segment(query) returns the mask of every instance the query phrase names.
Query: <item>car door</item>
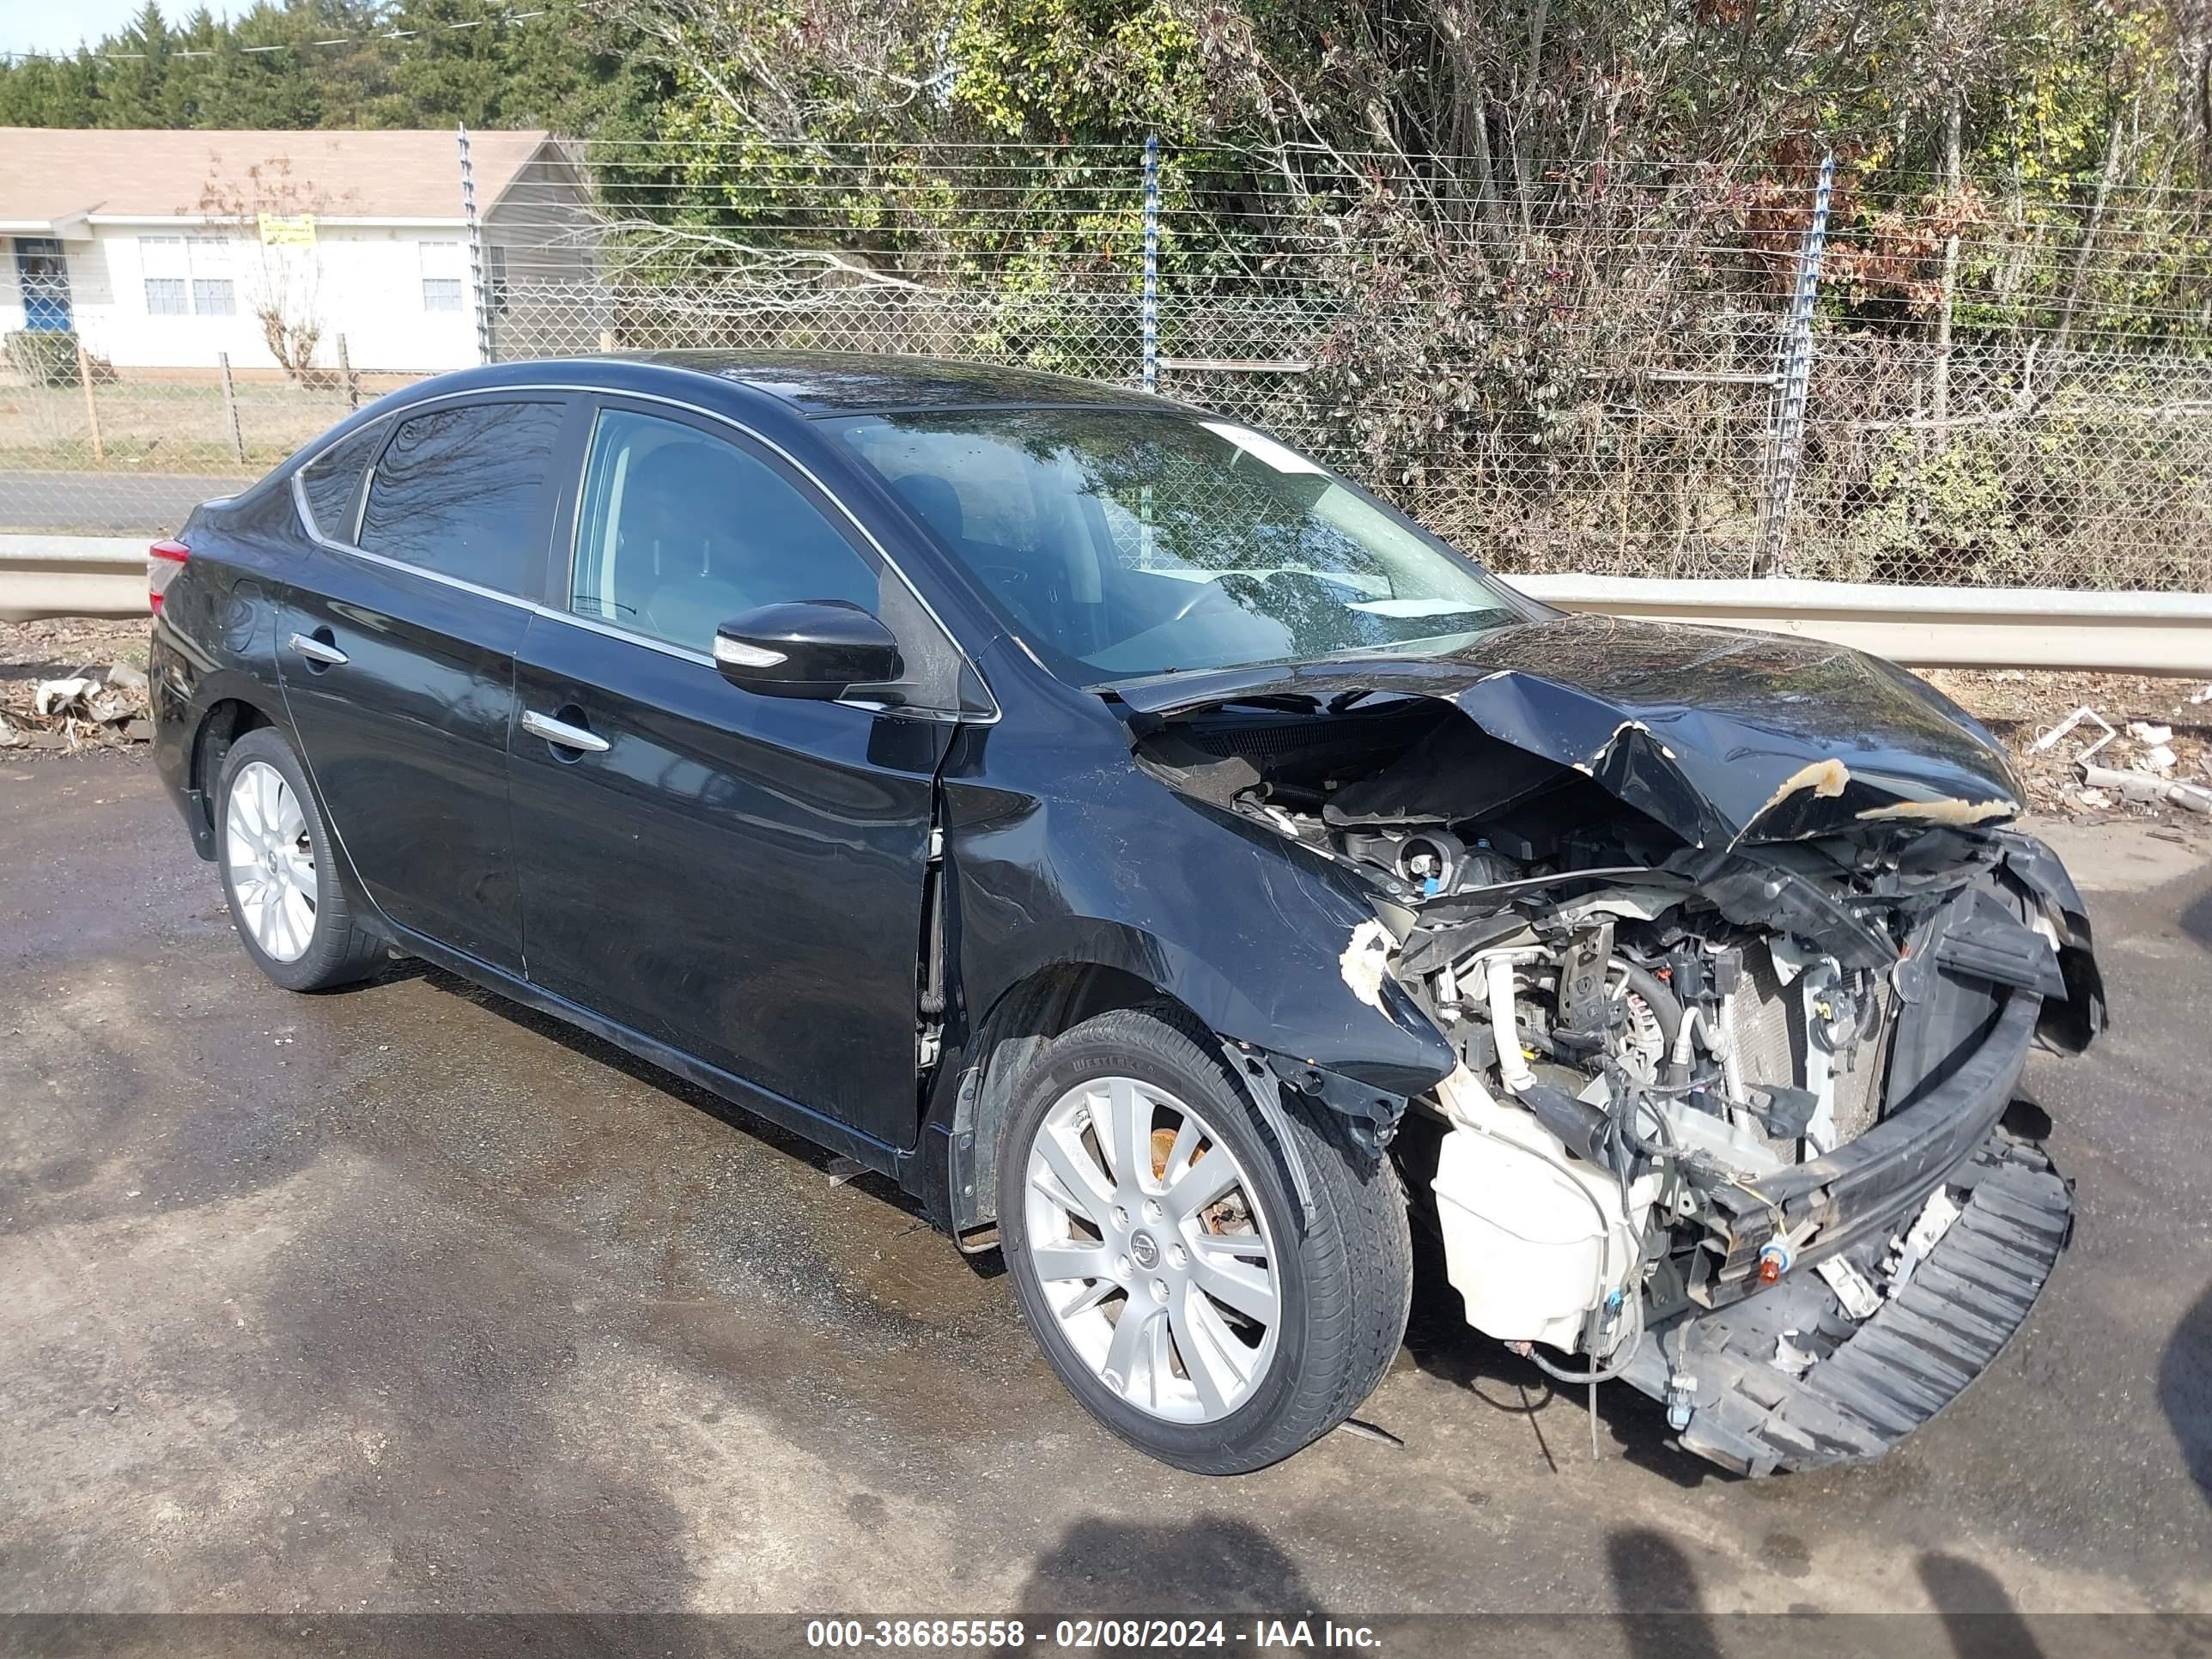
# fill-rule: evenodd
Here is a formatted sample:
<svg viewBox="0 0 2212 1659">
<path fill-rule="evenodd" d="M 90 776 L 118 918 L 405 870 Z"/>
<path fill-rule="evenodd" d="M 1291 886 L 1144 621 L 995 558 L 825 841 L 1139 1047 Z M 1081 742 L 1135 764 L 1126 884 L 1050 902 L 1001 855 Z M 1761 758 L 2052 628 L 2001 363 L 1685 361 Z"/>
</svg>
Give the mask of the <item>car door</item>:
<svg viewBox="0 0 2212 1659">
<path fill-rule="evenodd" d="M 514 661 L 538 591 L 555 502 L 554 465 L 570 399 L 505 395 L 449 402 L 392 416 L 302 470 L 299 495 L 321 547 L 288 597 L 276 639 L 286 706 L 331 822 L 369 895 L 392 921 L 497 968 L 521 971 L 523 915 L 514 864 L 505 759 L 514 705 Z M 349 483 L 349 467 L 366 471 L 365 489 Z"/>
<path fill-rule="evenodd" d="M 508 765 L 532 981 L 769 1092 L 817 1122 L 826 1118 L 888 1146 L 910 1145 L 916 1130 L 917 976 L 936 770 L 952 730 L 936 691 L 918 689 L 901 710 L 754 695 L 725 681 L 708 653 L 718 623 L 757 605 L 805 599 L 846 599 L 884 617 L 917 673 L 957 655 L 907 587 L 810 482 L 771 450 L 711 418 L 605 398 L 598 406 L 572 521 L 565 603 L 532 620 L 518 658 L 519 727 Z"/>
</svg>

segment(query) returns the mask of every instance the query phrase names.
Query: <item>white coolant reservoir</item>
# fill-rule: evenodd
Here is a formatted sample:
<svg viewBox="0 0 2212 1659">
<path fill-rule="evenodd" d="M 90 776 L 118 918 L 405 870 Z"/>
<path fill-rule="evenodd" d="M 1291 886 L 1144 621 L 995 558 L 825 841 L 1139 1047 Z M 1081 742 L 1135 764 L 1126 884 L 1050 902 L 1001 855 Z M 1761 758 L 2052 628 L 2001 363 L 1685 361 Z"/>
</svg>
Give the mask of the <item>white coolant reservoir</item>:
<svg viewBox="0 0 2212 1659">
<path fill-rule="evenodd" d="M 1625 1284 L 1636 1259 L 1633 1234 L 1623 1212 L 1619 1182 L 1611 1172 L 1576 1158 L 1523 1108 L 1498 1101 L 1463 1067 L 1439 1085 L 1437 1095 L 1454 1126 L 1443 1139 L 1434 1182 L 1450 1282 L 1462 1292 L 1470 1325 L 1500 1340 L 1538 1340 L 1566 1352 L 1575 1351 L 1589 1310 Z M 1650 1176 L 1631 1189 L 1639 1213 L 1647 1208 L 1657 1182 Z"/>
</svg>

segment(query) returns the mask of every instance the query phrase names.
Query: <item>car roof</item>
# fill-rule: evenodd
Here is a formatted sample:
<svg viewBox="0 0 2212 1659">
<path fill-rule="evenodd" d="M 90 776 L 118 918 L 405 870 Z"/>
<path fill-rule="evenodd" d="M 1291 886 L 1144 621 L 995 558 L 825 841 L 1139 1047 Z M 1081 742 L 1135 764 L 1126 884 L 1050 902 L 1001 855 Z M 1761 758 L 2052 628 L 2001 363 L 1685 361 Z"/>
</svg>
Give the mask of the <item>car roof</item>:
<svg viewBox="0 0 2212 1659">
<path fill-rule="evenodd" d="M 932 410 L 1054 407 L 1185 409 L 1181 404 L 1129 389 L 1040 371 L 996 365 L 899 356 L 799 351 L 690 349 L 612 355 L 609 360 L 643 362 L 712 374 L 779 399 L 805 416 Z"/>
</svg>

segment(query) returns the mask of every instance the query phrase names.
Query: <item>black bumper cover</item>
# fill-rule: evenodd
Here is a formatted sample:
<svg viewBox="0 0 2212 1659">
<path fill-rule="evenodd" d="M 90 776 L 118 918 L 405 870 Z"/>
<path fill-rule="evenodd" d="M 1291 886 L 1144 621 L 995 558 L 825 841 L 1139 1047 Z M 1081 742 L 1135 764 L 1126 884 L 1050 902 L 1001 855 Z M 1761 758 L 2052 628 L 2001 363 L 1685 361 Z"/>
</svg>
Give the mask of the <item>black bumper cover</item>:
<svg viewBox="0 0 2212 1659">
<path fill-rule="evenodd" d="M 1776 1287 L 1712 1312 L 1686 1316 L 1648 1335 L 1624 1377 L 1641 1390 L 1671 1404 L 1684 1448 L 1730 1469 L 1753 1475 L 1874 1458 L 1935 1416 L 1995 1360 L 2027 1317 L 2071 1236 L 2072 1185 L 2057 1174 L 2039 1146 L 1997 1130 L 1943 1184 L 1969 1192 L 1960 1215 L 1905 1287 L 1862 1322 L 1848 1319 L 1826 1282 L 1810 1272 L 1794 1273 Z M 1822 1356 L 1795 1377 L 1772 1364 L 1784 1334 L 1794 1348 Z"/>
</svg>

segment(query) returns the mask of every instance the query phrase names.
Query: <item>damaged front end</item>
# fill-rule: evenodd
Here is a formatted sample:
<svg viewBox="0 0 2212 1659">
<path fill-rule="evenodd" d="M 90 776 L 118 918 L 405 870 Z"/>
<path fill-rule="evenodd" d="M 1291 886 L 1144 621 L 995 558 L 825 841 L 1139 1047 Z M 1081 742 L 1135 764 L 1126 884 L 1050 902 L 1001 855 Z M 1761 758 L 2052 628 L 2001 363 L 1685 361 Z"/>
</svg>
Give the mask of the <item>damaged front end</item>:
<svg viewBox="0 0 2212 1659">
<path fill-rule="evenodd" d="M 1187 795 L 1271 829 L 1369 878 L 1377 917 L 1348 940 L 1342 970 L 1356 992 L 1393 979 L 1449 1037 L 1459 1065 L 1415 1105 L 1441 1127 L 1431 1189 L 1449 1272 L 1473 1324 L 1573 1382 L 1620 1378 L 1663 1401 L 1686 1447 L 1753 1474 L 1876 1455 L 1939 1410 L 1991 1360 L 2027 1314 L 2070 1231 L 2071 1195 L 2038 1147 L 2002 1124 L 2032 1041 L 2078 1052 L 2104 1024 L 2103 996 L 2080 897 L 2050 849 L 2002 825 L 2017 813 L 2018 784 L 1984 733 L 1911 676 L 1855 652 L 1787 640 L 1575 618 L 1529 623 L 1483 636 L 1460 657 L 1334 662 L 1167 677 L 1114 689 L 1131 714 L 1139 763 Z"/>
</svg>

